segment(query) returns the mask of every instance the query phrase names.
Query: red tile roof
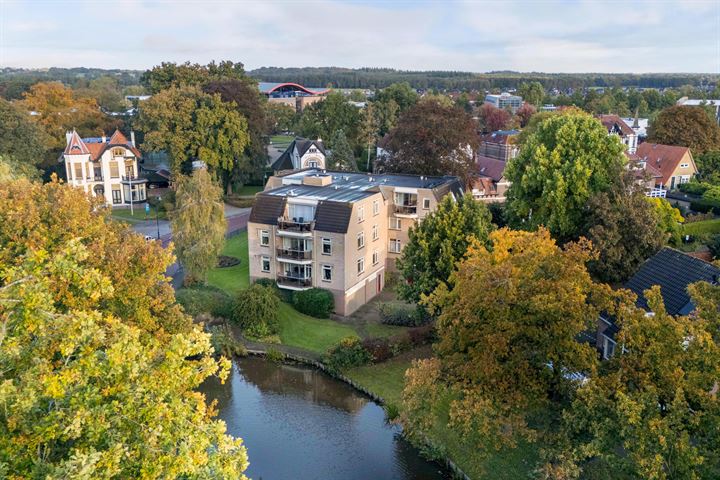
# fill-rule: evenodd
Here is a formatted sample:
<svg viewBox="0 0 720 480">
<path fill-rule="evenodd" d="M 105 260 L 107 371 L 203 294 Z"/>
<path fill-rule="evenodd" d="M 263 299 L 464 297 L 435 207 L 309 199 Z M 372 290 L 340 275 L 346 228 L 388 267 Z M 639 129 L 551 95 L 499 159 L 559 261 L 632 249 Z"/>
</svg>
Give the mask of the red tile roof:
<svg viewBox="0 0 720 480">
<path fill-rule="evenodd" d="M 690 155 L 690 150 L 686 147 L 657 144 L 645 142 L 639 145 L 637 151 L 637 156 L 646 162 L 647 166 L 654 168 L 662 174 L 662 184 L 667 183 L 679 164 L 686 155 Z"/>
<path fill-rule="evenodd" d="M 635 131 L 626 124 L 619 116 L 615 115 L 597 115 L 596 118 L 598 118 L 603 125 L 608 131 L 608 133 L 616 133 L 616 131 L 620 131 L 622 134 L 622 136 L 635 135 Z"/>
<path fill-rule="evenodd" d="M 86 145 L 79 136 L 74 129 L 66 147 L 63 154 L 72 155 L 79 155 L 86 154 L 90 153 Z"/>
<path fill-rule="evenodd" d="M 507 162 L 486 156 L 478 156 L 476 160 L 477 168 L 476 172 L 480 176 L 490 178 L 496 182 L 502 179 Z"/>
<path fill-rule="evenodd" d="M 110 139 L 103 142 L 96 141 L 85 143 L 74 130 L 64 153 L 68 155 L 81 154 L 90 154 L 92 161 L 97 161 L 107 149 L 113 146 L 121 146 L 131 150 L 136 157 L 140 158 L 141 154 L 127 139 L 117 128 Z"/>
</svg>

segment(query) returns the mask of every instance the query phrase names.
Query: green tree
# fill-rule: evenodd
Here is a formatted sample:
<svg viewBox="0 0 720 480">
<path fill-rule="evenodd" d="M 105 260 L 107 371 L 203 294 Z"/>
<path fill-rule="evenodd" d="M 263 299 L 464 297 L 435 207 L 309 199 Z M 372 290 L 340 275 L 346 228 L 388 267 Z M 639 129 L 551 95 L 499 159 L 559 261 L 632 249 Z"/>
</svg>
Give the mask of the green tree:
<svg viewBox="0 0 720 480">
<path fill-rule="evenodd" d="M 28 114 L 6 100 L 0 99 L 0 156 L 12 157 L 17 164 L 30 167 L 34 167 L 42 163 L 47 148 L 50 141 L 43 129 L 30 119 Z"/>
<path fill-rule="evenodd" d="M 179 176 L 177 180 L 176 199 L 175 207 L 170 215 L 174 242 L 179 260 L 184 267 L 186 284 L 205 283 L 208 271 L 217 265 L 217 259 L 223 248 L 225 241 L 226 223 L 221 189 L 205 169 L 197 169 L 189 176 Z"/>
<path fill-rule="evenodd" d="M 379 103 L 387 103 L 391 101 L 397 105 L 399 115 L 416 104 L 419 100 L 419 96 L 415 90 L 406 82 L 401 83 L 394 83 L 376 93 L 375 100 Z"/>
<path fill-rule="evenodd" d="M 273 287 L 264 286 L 256 283 L 240 291 L 237 295 L 233 304 L 231 320 L 240 326 L 244 334 L 251 338 L 261 338 L 276 334 L 279 329 L 279 316 L 280 300 Z"/>
<path fill-rule="evenodd" d="M 672 317 L 666 313 L 658 286 L 644 293 L 653 315 L 635 307 L 630 297 L 617 312 L 618 344 L 623 346 L 605 366 L 602 372 L 580 387 L 570 408 L 562 417 L 568 442 L 560 458 L 583 467 L 589 461 L 606 469 L 609 478 L 626 477 L 656 479 L 694 478 L 701 479 L 717 478 L 720 468 L 720 439 L 717 428 L 720 423 L 720 410 L 717 396 L 718 380 L 720 376 L 720 346 L 718 342 L 718 286 L 696 284 L 690 287 L 693 302 L 700 307 L 693 317 Z"/>
<path fill-rule="evenodd" d="M 375 104 L 368 102 L 362 112 L 362 117 L 359 132 L 359 140 L 361 141 L 362 145 L 367 147 L 367 152 L 366 169 L 370 172 L 370 164 L 371 148 L 375 143 L 379 133 L 380 126 Z"/>
<path fill-rule="evenodd" d="M 284 104 L 267 102 L 267 107 L 269 119 L 271 126 L 272 133 L 289 132 L 294 131 L 297 118 L 297 116 L 294 108 Z"/>
<path fill-rule="evenodd" d="M 334 170 L 345 171 L 350 172 L 357 171 L 357 165 L 353 151 L 343 131 L 344 130 L 338 130 L 332 142 L 333 147 L 330 155 L 329 162 L 330 168 Z"/>
<path fill-rule="evenodd" d="M 541 83 L 536 81 L 531 82 L 524 82 L 519 85 L 518 89 L 518 93 L 523 99 L 526 102 L 537 107 L 542 105 L 545 95 L 545 89 Z"/>
<path fill-rule="evenodd" d="M 684 221 L 680 211 L 672 206 L 666 199 L 658 198 L 645 198 L 653 207 L 658 227 L 658 230 L 661 234 L 662 241 L 676 246 L 680 246 L 682 231 L 682 224 Z"/>
<path fill-rule="evenodd" d="M 398 294 L 405 300 L 416 303 L 425 300 L 440 284 L 452 284 L 451 274 L 455 270 L 457 262 L 464 258 L 469 245 L 476 243 L 485 244 L 492 227 L 490 214 L 485 205 L 474 200 L 471 194 L 466 194 L 456 200 L 449 195 L 440 202 L 437 209 L 409 230 L 409 240 L 397 262 L 397 267 L 405 281 L 398 286 Z"/>
<path fill-rule="evenodd" d="M 194 64 L 187 62 L 180 64 L 169 62 L 163 62 L 144 73 L 141 79 L 142 84 L 154 95 L 164 90 L 173 87 L 192 86 L 201 87 L 212 80 L 225 80 L 229 79 L 250 80 L 245 73 L 243 64 L 230 61 L 222 61 L 218 64 L 213 61 L 206 65 Z"/>
<path fill-rule="evenodd" d="M 219 94 L 210 95 L 202 92 L 198 87 L 171 87 L 155 95 L 150 99 L 142 103 L 138 120 L 138 128 L 145 133 L 143 148 L 150 151 L 166 151 L 169 155 L 173 174 L 188 172 L 191 161 L 200 159 L 214 172 L 221 173 L 227 185 L 229 181 L 229 174 L 236 166 L 250 140 L 247 121 L 237 110 L 236 105 L 223 102 Z"/>
<path fill-rule="evenodd" d="M 709 150 L 700 155 L 695 156 L 694 159 L 700 176 L 704 179 L 712 182 L 713 183 L 720 184 L 720 150 Z"/>
<path fill-rule="evenodd" d="M 550 116 L 540 123 L 525 140 L 517 157 L 507 165 L 505 175 L 512 184 L 508 192 L 507 208 L 512 224 L 519 227 L 534 228 L 540 225 L 546 226 L 557 239 L 566 240 L 576 238 L 581 231 L 585 204 L 593 194 L 607 190 L 621 177 L 626 160 L 623 154 L 624 147 L 616 136 L 610 136 L 600 122 L 587 114 L 574 111 L 565 114 Z"/>
<path fill-rule="evenodd" d="M 702 108 L 691 106 L 680 106 L 676 105 L 663 110 L 650 125 L 648 131 L 648 142 L 689 147 L 694 155 L 699 156 L 708 150 L 720 150 L 720 128 L 713 118 Z"/>
<path fill-rule="evenodd" d="M 311 138 L 320 138 L 325 140 L 330 148 L 333 148 L 332 142 L 337 131 L 342 130 L 353 148 L 358 144 L 358 131 L 360 123 L 360 114 L 358 108 L 349 103 L 343 94 L 339 92 L 331 92 L 324 100 L 311 105 L 304 110 L 299 123 L 300 134 L 304 137 Z"/>
<path fill-rule="evenodd" d="M 119 83 L 117 79 L 109 76 L 104 76 L 90 80 L 87 88 L 77 89 L 78 96 L 86 98 L 91 98 L 95 100 L 99 106 L 110 112 L 120 112 L 125 110 L 131 106 L 124 98 Z"/>
<path fill-rule="evenodd" d="M 79 238 L 58 245 L 52 253 L 42 248 L 30 248 L 25 256 L 11 264 L 0 261 L 0 382 L 0 475 L 9 478 L 155 478 L 246 478 L 247 454 L 241 440 L 226 435 L 224 422 L 212 419 L 215 411 L 196 390 L 209 376 L 227 377 L 230 362 L 214 360 L 209 336 L 197 327 L 186 333 L 175 334 L 163 340 L 121 320 L 96 302 L 92 309 L 83 304 L 70 309 L 58 309 L 54 282 L 61 279 L 73 285 L 75 297 L 112 297 L 113 283 L 103 272 L 88 265 L 86 261 L 91 254 Z"/>
</svg>

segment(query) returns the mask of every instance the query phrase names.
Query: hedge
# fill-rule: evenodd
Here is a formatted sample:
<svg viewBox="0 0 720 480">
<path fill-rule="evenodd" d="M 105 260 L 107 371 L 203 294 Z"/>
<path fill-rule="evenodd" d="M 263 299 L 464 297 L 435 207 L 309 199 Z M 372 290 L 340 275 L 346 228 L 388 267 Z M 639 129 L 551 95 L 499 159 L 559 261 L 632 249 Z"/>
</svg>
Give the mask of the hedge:
<svg viewBox="0 0 720 480">
<path fill-rule="evenodd" d="M 322 358 L 323 363 L 330 369 L 336 371 L 340 371 L 351 368 L 368 364 L 372 359 L 370 352 L 364 347 L 359 338 L 355 337 L 345 337 L 336 345 L 329 348 Z"/>
<path fill-rule="evenodd" d="M 690 209 L 696 212 L 706 213 L 711 212 L 716 214 L 720 214 L 720 202 L 711 200 L 703 199 L 698 199 L 690 202 Z"/>
<path fill-rule="evenodd" d="M 196 286 L 177 290 L 176 295 L 177 302 L 184 308 L 185 312 L 194 317 L 203 314 L 207 314 L 215 317 L 230 318 L 232 307 L 232 300 L 229 295 L 220 289 L 212 286 Z"/>
<path fill-rule="evenodd" d="M 378 306 L 382 324 L 412 327 L 418 326 L 427 323 L 428 319 L 424 315 L 420 309 L 414 306 L 394 303 L 382 303 Z"/>
<path fill-rule="evenodd" d="M 299 291 L 294 292 L 292 296 L 292 305 L 300 312 L 318 318 L 328 318 L 334 307 L 334 299 L 333 295 L 330 291 L 318 288 L 312 288 L 307 290 Z"/>
</svg>

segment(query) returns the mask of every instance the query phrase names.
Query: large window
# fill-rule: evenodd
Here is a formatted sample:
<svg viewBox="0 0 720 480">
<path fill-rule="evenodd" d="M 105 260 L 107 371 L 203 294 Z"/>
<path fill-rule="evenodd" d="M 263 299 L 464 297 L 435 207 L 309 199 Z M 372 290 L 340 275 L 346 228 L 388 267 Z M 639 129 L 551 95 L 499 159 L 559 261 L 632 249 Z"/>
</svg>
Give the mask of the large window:
<svg viewBox="0 0 720 480">
<path fill-rule="evenodd" d="M 331 255 L 332 253 L 332 242 L 330 238 L 322 238 L 322 254 L 325 255 Z"/>
<path fill-rule="evenodd" d="M 397 239 L 391 239 L 389 242 L 389 251 L 393 253 L 400 253 L 401 251 L 401 240 Z"/>
<path fill-rule="evenodd" d="M 109 163 L 110 169 L 110 177 L 113 178 L 119 178 L 119 171 L 118 162 L 112 161 Z"/>
<path fill-rule="evenodd" d="M 379 231 L 378 226 L 376 223 L 372 228 L 372 237 L 373 241 L 377 240 L 379 237 Z"/>
<path fill-rule="evenodd" d="M 372 263 L 373 265 L 377 265 L 379 261 L 379 254 L 378 250 L 374 250 L 373 252 L 372 259 Z"/>
<path fill-rule="evenodd" d="M 82 169 L 82 165 L 78 163 L 77 163 L 75 164 L 74 165 L 74 177 L 76 180 L 79 179 L 83 179 Z"/>
<path fill-rule="evenodd" d="M 360 232 L 357 236 L 357 246 L 359 250 L 365 246 L 364 236 L 364 232 Z"/>
<path fill-rule="evenodd" d="M 322 280 L 328 282 L 332 281 L 332 275 L 333 267 L 330 265 L 323 265 L 322 268 Z"/>
<path fill-rule="evenodd" d="M 390 222 L 390 229 L 396 230 L 400 230 L 402 225 L 401 218 L 391 217 Z"/>
<path fill-rule="evenodd" d="M 264 272 L 270 272 L 270 257 L 266 256 L 262 256 L 264 257 L 261 257 L 261 270 Z"/>
<path fill-rule="evenodd" d="M 609 338 L 603 335 L 604 342 L 603 343 L 603 355 L 604 359 L 610 359 L 614 354 L 616 342 Z"/>
<path fill-rule="evenodd" d="M 360 258 L 357 262 L 357 271 L 358 275 L 364 273 L 364 258 Z"/>
<path fill-rule="evenodd" d="M 112 189 L 112 198 L 113 204 L 118 204 L 122 203 L 121 191 L 119 187 L 120 186 L 113 186 Z"/>
<path fill-rule="evenodd" d="M 358 223 L 359 223 L 365 220 L 364 219 L 365 211 L 364 206 L 362 206 L 358 208 Z"/>
<path fill-rule="evenodd" d="M 288 207 L 289 211 L 289 215 L 291 219 L 300 223 L 313 221 L 315 213 L 315 207 L 311 205 L 291 204 Z"/>
<path fill-rule="evenodd" d="M 265 230 L 259 230 L 260 245 L 263 246 L 268 246 L 270 242 L 270 238 L 269 231 Z"/>
</svg>

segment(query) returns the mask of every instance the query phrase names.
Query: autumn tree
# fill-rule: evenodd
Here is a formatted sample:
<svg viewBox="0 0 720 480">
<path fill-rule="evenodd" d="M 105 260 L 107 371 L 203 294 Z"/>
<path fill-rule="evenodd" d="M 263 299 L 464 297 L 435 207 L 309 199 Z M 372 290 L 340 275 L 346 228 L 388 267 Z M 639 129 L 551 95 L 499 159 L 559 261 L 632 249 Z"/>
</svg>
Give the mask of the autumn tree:
<svg viewBox="0 0 720 480">
<path fill-rule="evenodd" d="M 223 61 L 217 63 L 213 61 L 206 65 L 187 63 L 179 64 L 168 62 L 163 62 L 144 73 L 141 79 L 142 84 L 149 90 L 151 94 L 156 94 L 168 88 L 190 86 L 201 87 L 213 80 L 228 80 L 232 79 L 243 80 L 248 79 L 241 62 Z"/>
<path fill-rule="evenodd" d="M 488 103 L 484 103 L 479 110 L 479 120 L 481 128 L 485 133 L 490 132 L 507 129 L 510 124 L 512 117 L 511 113 L 506 110 L 498 108 Z"/>
<path fill-rule="evenodd" d="M 490 246 L 471 245 L 464 260 L 460 262 L 453 277 L 453 289 L 438 296 L 443 306 L 437 326 L 439 340 L 435 347 L 446 384 L 457 395 L 450 408 L 451 426 L 473 441 L 491 438 L 496 443 L 512 445 L 519 438 L 534 440 L 538 432 L 528 425 L 528 419 L 539 411 L 552 410 L 553 402 L 565 398 L 575 385 L 571 373 L 593 373 L 597 359 L 593 347 L 577 340 L 579 336 L 593 325 L 605 303 L 609 289 L 594 284 L 584 265 L 593 258 L 589 242 L 570 243 L 560 249 L 545 228 L 533 233 L 503 229 L 490 233 Z"/>
<path fill-rule="evenodd" d="M 682 224 L 684 220 L 680 211 L 676 208 L 672 206 L 668 200 L 661 198 L 645 198 L 653 207 L 660 235 L 664 243 L 669 243 L 676 246 L 680 246 L 682 233 Z"/>
<path fill-rule="evenodd" d="M 229 185 L 229 176 L 244 153 L 249 141 L 247 120 L 238 112 L 236 106 L 222 101 L 220 94 L 211 95 L 204 93 L 197 87 L 171 87 L 155 95 L 142 103 L 138 120 L 138 128 L 144 132 L 143 149 L 151 151 L 165 150 L 170 158 L 170 165 L 173 175 L 189 171 L 192 160 L 204 161 L 211 171 L 221 174 Z"/>
<path fill-rule="evenodd" d="M 584 468 L 591 461 L 595 470 L 601 465 L 609 478 L 629 477 L 655 479 L 688 478 L 717 478 L 720 467 L 720 438 L 717 427 L 720 423 L 720 405 L 717 393 L 720 374 L 720 345 L 718 341 L 718 315 L 720 288 L 706 283 L 690 286 L 694 305 L 699 305 L 697 314 L 692 318 L 681 316 L 675 317 L 667 315 L 658 286 L 644 293 L 653 315 L 635 307 L 631 297 L 618 310 L 616 318 L 620 329 L 616 339 L 621 346 L 600 374 L 592 377 L 578 389 L 571 408 L 564 413 L 563 424 L 567 439 L 565 447 L 545 468 L 550 470 L 569 464 Z"/>
<path fill-rule="evenodd" d="M 689 147 L 694 155 L 700 155 L 709 150 L 720 150 L 720 128 L 713 118 L 702 108 L 691 106 L 681 106 L 677 105 L 662 110 L 648 128 L 648 142 Z"/>
<path fill-rule="evenodd" d="M 423 100 L 406 111 L 400 118 L 396 127 L 390 132 L 386 142 L 386 148 L 390 153 L 389 158 L 377 167 L 389 172 L 425 175 L 455 175 L 467 182 L 474 167 L 474 153 L 477 149 L 478 142 L 475 123 L 469 115 L 458 107 L 445 105 L 433 100 Z"/>
<path fill-rule="evenodd" d="M 370 161 L 371 149 L 377 140 L 379 133 L 380 125 L 378 117 L 376 113 L 376 108 L 374 103 L 367 103 L 361 114 L 362 115 L 359 131 L 359 138 L 361 145 L 367 147 L 366 167 L 369 172 L 370 169 Z"/>
<path fill-rule="evenodd" d="M 617 136 L 609 135 L 600 122 L 589 115 L 575 111 L 564 114 L 550 116 L 538 125 L 522 145 L 519 155 L 508 164 L 505 175 L 512 184 L 508 191 L 507 210 L 513 225 L 526 228 L 534 228 L 540 225 L 546 226 L 557 239 L 566 240 L 576 238 L 581 231 L 585 204 L 592 195 L 608 190 L 622 175 L 626 159 L 623 154 L 624 148 Z"/>
<path fill-rule="evenodd" d="M 176 333 L 162 340 L 131 324 L 106 307 L 105 301 L 114 302 L 115 286 L 107 271 L 92 267 L 91 238 L 65 238 L 55 224 L 56 238 L 35 236 L 26 239 L 24 256 L 14 257 L 3 256 L 0 262 L 0 382 L 0 475 L 7 478 L 242 478 L 248 458 L 241 440 L 227 436 L 224 422 L 212 419 L 215 410 L 196 389 L 210 376 L 228 377 L 229 361 L 214 361 L 209 335 L 196 327 L 186 333 Z M 32 196 L 26 196 L 23 203 L 16 203 L 33 220 L 52 224 L 34 208 Z M 54 185 L 52 190 L 69 187 Z M 140 269 L 136 278 L 146 274 Z M 151 272 L 149 279 L 159 281 Z M 125 260 L 120 252 L 117 261 Z"/>
<path fill-rule="evenodd" d="M 343 131 L 344 130 L 338 130 L 332 142 L 333 147 L 329 159 L 329 168 L 335 170 L 351 172 L 357 171 L 357 165 L 353 151 Z"/>
<path fill-rule="evenodd" d="M 529 123 L 532 117 L 536 114 L 537 110 L 533 105 L 528 103 L 524 103 L 516 112 L 517 121 L 521 127 L 526 127 Z"/>
<path fill-rule="evenodd" d="M 45 273 L 49 291 L 55 301 L 50 307 L 65 314 L 74 309 L 97 310 L 121 319 L 125 323 L 161 337 L 174 333 L 186 332 L 192 321 L 182 313 L 174 298 L 174 292 L 164 276 L 168 266 L 173 263 L 173 255 L 158 242 L 148 242 L 126 225 L 110 219 L 108 210 L 96 199 L 90 199 L 83 191 L 55 181 L 43 185 L 21 180 L 4 184 L 0 192 L 0 264 L 8 268 L 19 265 L 34 251 L 43 251 L 50 255 L 54 255 L 72 241 L 80 242 L 88 253 L 78 263 L 83 269 L 100 271 L 109 281 L 112 287 L 102 295 L 88 295 L 75 283 L 83 280 L 79 277 L 64 277 L 51 272 Z"/>
<path fill-rule="evenodd" d="M 0 99 L 0 156 L 11 158 L 20 165 L 32 168 L 42 163 L 48 145 L 50 141 L 40 126 L 33 122 L 28 114 L 6 100 Z"/>
<path fill-rule="evenodd" d="M 536 107 L 542 105 L 545 95 L 545 89 L 541 83 L 536 81 L 531 82 L 522 82 L 518 88 L 518 95 L 522 97 L 525 102 Z"/>
<path fill-rule="evenodd" d="M 398 295 L 408 301 L 415 303 L 425 300 L 441 284 L 452 284 L 451 275 L 459 261 L 463 259 L 469 246 L 475 243 L 485 244 L 492 227 L 490 214 L 485 205 L 476 201 L 471 194 L 466 194 L 454 200 L 449 194 L 440 202 L 436 210 L 424 217 L 422 221 L 410 228 L 409 240 L 397 262 L 397 267 L 405 281 L 398 286 Z"/>
<path fill-rule="evenodd" d="M 217 264 L 217 259 L 223 248 L 225 241 L 226 223 L 221 189 L 205 169 L 198 169 L 188 176 L 179 176 L 177 182 L 175 206 L 171 215 L 173 238 L 179 260 L 185 270 L 185 284 L 205 283 L 208 271 Z"/>
</svg>

